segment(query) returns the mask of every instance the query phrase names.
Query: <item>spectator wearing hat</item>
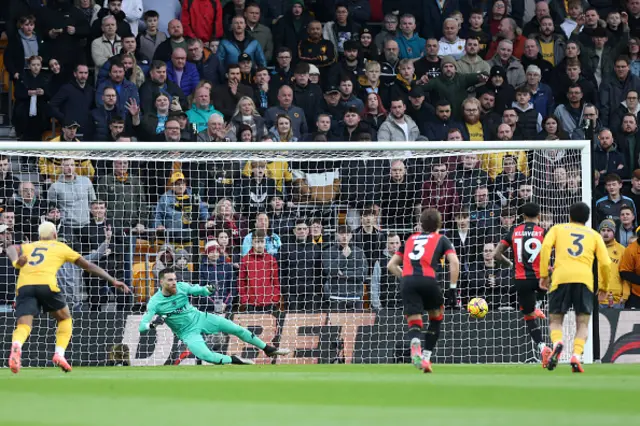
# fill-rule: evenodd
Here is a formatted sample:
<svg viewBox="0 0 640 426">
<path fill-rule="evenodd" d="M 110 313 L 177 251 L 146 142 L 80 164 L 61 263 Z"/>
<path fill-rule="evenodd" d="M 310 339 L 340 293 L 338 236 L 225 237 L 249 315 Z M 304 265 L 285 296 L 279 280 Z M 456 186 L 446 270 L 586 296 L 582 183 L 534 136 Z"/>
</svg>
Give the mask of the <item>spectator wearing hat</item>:
<svg viewBox="0 0 640 426">
<path fill-rule="evenodd" d="M 455 60 L 451 57 L 444 57 L 442 60 L 442 76 L 431 80 L 423 86 L 426 92 L 433 94 L 432 99 L 446 99 L 451 102 L 452 114 L 454 118 L 462 117 L 461 110 L 462 101 L 467 97 L 467 89 L 481 82 L 486 82 L 487 77 L 481 74 L 458 74 Z"/>
<path fill-rule="evenodd" d="M 622 246 L 626 247 L 630 244 L 632 240 L 636 235 L 635 230 L 637 225 L 636 218 L 634 213 L 633 208 L 627 205 L 623 205 L 620 209 L 620 222 L 617 227 L 615 231 L 615 238 Z"/>
<path fill-rule="evenodd" d="M 593 64 L 591 71 L 592 71 L 597 85 L 602 89 L 609 79 L 615 79 L 617 74 L 614 74 L 615 62 L 619 51 L 607 45 L 608 37 L 606 30 L 600 27 L 596 27 L 591 33 L 589 46 L 583 45 L 583 53 L 588 59 L 590 64 Z"/>
<path fill-rule="evenodd" d="M 261 23 L 262 12 L 259 3 L 251 2 L 244 7 L 244 15 L 247 27 L 247 33 L 253 38 L 258 41 L 263 51 L 267 63 L 270 63 L 272 59 L 274 50 L 273 37 L 271 30 L 269 27 Z"/>
<path fill-rule="evenodd" d="M 514 87 L 518 87 L 526 82 L 526 78 L 524 70 L 521 63 L 513 54 L 514 45 L 510 40 L 501 40 L 498 45 L 497 51 L 493 57 L 488 61 L 490 65 L 500 65 L 505 69 L 506 79 L 509 84 Z"/>
<path fill-rule="evenodd" d="M 605 271 L 601 270 L 598 276 L 598 300 L 601 308 L 624 309 L 626 301 L 629 299 L 630 291 L 630 283 L 621 278 L 619 269 L 626 248 L 615 239 L 616 225 L 614 221 L 610 219 L 606 219 L 600 222 L 598 229 L 607 248 L 607 251 L 612 262 L 612 266 Z M 609 276 L 607 281 L 604 279 L 603 274 L 608 272 Z"/>
<path fill-rule="evenodd" d="M 439 49 L 438 56 L 450 56 L 459 61 L 465 52 L 465 40 L 459 37 L 459 33 L 460 25 L 457 19 L 450 17 L 445 19 L 442 26 L 443 28 L 443 35 L 439 42 Z"/>
<path fill-rule="evenodd" d="M 507 82 L 505 69 L 499 65 L 493 65 L 490 72 L 489 80 L 486 85 L 487 88 L 494 93 L 495 99 L 495 113 L 502 114 L 505 108 L 510 107 L 515 99 L 515 89 Z"/>
<path fill-rule="evenodd" d="M 346 109 L 344 105 L 341 101 L 340 91 L 337 85 L 328 85 L 324 91 L 324 101 L 322 109 L 331 119 L 331 128 L 335 129 L 342 118 Z"/>
<path fill-rule="evenodd" d="M 604 185 L 607 195 L 597 200 L 595 206 L 597 222 L 599 222 L 605 219 L 611 219 L 619 223 L 620 217 L 620 210 L 623 205 L 626 205 L 632 208 L 635 216 L 637 216 L 637 211 L 634 201 L 630 198 L 621 194 L 622 186 L 622 178 L 617 174 L 612 172 L 604 177 Z"/>
<path fill-rule="evenodd" d="M 300 62 L 296 67 L 294 73 L 293 96 L 293 103 L 302 109 L 308 119 L 308 127 L 310 132 L 316 131 L 315 120 L 322 111 L 322 105 L 323 101 L 321 88 L 316 84 L 310 83 L 309 71 L 310 67 L 308 63 Z"/>
<path fill-rule="evenodd" d="M 428 123 L 433 121 L 435 117 L 435 109 L 425 100 L 426 96 L 422 86 L 414 86 L 409 93 L 408 97 L 409 101 L 407 108 L 406 114 L 410 116 L 417 124 L 420 130 L 421 135 L 425 135 Z"/>
<path fill-rule="evenodd" d="M 426 40 L 420 37 L 416 32 L 416 20 L 414 16 L 410 14 L 406 14 L 400 17 L 400 33 L 396 39 L 400 50 L 399 59 L 418 59 L 425 55 L 425 48 Z"/>
<path fill-rule="evenodd" d="M 87 113 L 93 108 L 95 92 L 93 87 L 87 83 L 89 75 L 89 68 L 85 65 L 77 65 L 74 70 L 74 79 L 69 83 L 62 86 L 49 102 L 50 111 L 53 118 L 62 123 L 75 121 L 84 129 L 89 129 L 91 122 L 90 115 Z"/>
<path fill-rule="evenodd" d="M 330 68 L 328 79 L 324 82 L 329 85 L 339 85 L 341 77 L 345 75 L 350 75 L 353 79 L 353 81 L 357 81 L 358 77 L 364 74 L 365 69 L 364 67 L 364 63 L 359 60 L 359 46 L 358 42 L 351 40 L 347 40 L 344 44 L 344 56 Z"/>
<path fill-rule="evenodd" d="M 320 77 L 321 77 L 319 68 L 316 65 L 310 64 L 310 70 L 309 74 L 310 78 L 310 82 L 313 84 L 320 85 L 321 81 L 320 82 Z"/>
<path fill-rule="evenodd" d="M 307 31 L 308 37 L 300 41 L 298 48 L 298 60 L 314 65 L 320 70 L 324 71 L 329 69 L 336 61 L 336 54 L 335 45 L 331 42 L 322 38 L 322 24 L 318 21 L 311 21 L 307 27 Z"/>
<path fill-rule="evenodd" d="M 185 176 L 182 172 L 176 171 L 171 174 L 167 188 L 169 189 L 161 196 L 156 207 L 154 218 L 154 227 L 159 231 L 166 231 L 169 239 L 175 241 L 192 242 L 197 230 L 205 223 L 208 217 L 208 212 L 207 205 L 201 201 L 199 196 L 193 192 L 191 188 L 187 186 Z"/>
<path fill-rule="evenodd" d="M 257 66 L 266 66 L 266 60 L 261 44 L 246 32 L 246 22 L 244 16 L 234 16 L 232 20 L 232 32 L 228 38 L 221 40 L 217 54 L 220 61 L 223 67 L 238 63 L 240 57 L 242 53 L 247 53 L 251 58 L 253 63 Z"/>
<path fill-rule="evenodd" d="M 294 93 L 290 86 L 282 86 L 278 92 L 278 105 L 270 108 L 266 111 L 264 117 L 267 128 L 271 128 L 275 125 L 276 117 L 281 114 L 289 116 L 291 120 L 293 135 L 298 139 L 300 139 L 302 135 L 308 133 L 308 129 L 307 122 L 304 110 L 293 104 Z"/>
<path fill-rule="evenodd" d="M 334 20 L 326 23 L 323 28 L 322 35 L 324 39 L 330 41 L 336 48 L 337 53 L 340 55 L 344 55 L 344 42 L 348 40 L 358 41 L 361 26 L 352 19 L 351 19 L 349 10 L 344 2 L 337 2 L 335 5 L 335 9 Z"/>
<path fill-rule="evenodd" d="M 290 8 L 282 17 L 278 19 L 273 28 L 274 43 L 274 47 L 278 53 L 281 48 L 288 48 L 293 57 L 297 59 L 298 53 L 298 48 L 300 41 L 307 37 L 307 28 L 310 22 L 314 20 L 311 14 L 305 9 L 305 4 L 304 0 L 289 0 Z M 288 81 L 282 83 L 288 85 Z"/>
<path fill-rule="evenodd" d="M 433 119 L 426 123 L 425 131 L 423 134 L 431 141 L 442 141 L 447 140 L 450 130 L 455 129 L 462 131 L 463 125 L 452 118 L 451 110 L 451 102 L 446 99 L 441 99 L 436 102 L 435 109 L 435 113 Z"/>
<path fill-rule="evenodd" d="M 457 71 L 463 74 L 478 73 L 484 73 L 489 75 L 491 68 L 491 66 L 479 56 L 480 46 L 478 39 L 474 38 L 468 38 L 464 45 L 464 55 L 457 59 Z"/>
<path fill-rule="evenodd" d="M 360 58 L 363 62 L 372 61 L 379 61 L 380 55 L 377 47 L 373 40 L 373 35 L 371 29 L 368 27 L 363 27 L 359 33 L 359 40 L 360 44 L 359 46 Z"/>
<path fill-rule="evenodd" d="M 378 134 L 378 139 L 385 142 L 404 141 L 416 141 L 420 135 L 420 131 L 416 123 L 410 116 L 406 115 L 406 105 L 404 100 L 400 98 L 391 101 L 390 113 L 385 121 L 380 127 Z"/>
</svg>

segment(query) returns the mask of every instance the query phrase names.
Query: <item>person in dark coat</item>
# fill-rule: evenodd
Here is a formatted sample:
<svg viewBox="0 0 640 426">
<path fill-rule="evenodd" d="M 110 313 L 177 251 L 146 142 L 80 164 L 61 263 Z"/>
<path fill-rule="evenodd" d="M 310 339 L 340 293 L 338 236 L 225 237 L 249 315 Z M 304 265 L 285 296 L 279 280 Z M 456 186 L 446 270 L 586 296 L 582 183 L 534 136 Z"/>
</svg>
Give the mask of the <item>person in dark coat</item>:
<svg viewBox="0 0 640 426">
<path fill-rule="evenodd" d="M 198 39 L 191 39 L 187 42 L 188 48 L 188 61 L 195 65 L 201 80 L 206 80 L 211 82 L 213 86 L 221 84 L 224 80 L 224 72 L 218 57 L 209 50 L 204 48 L 202 41 Z"/>
<path fill-rule="evenodd" d="M 226 78 L 228 83 L 212 87 L 211 98 L 214 103 L 214 107 L 224 115 L 226 121 L 230 120 L 234 114 L 238 103 L 241 98 L 245 96 L 252 98 L 253 94 L 252 88 L 246 85 L 241 83 L 241 73 L 239 65 L 235 64 L 230 64 L 227 68 Z"/>
<path fill-rule="evenodd" d="M 298 219 L 293 230 L 294 238 L 285 243 L 282 252 L 288 254 L 281 257 L 281 290 L 287 304 L 288 310 L 310 312 L 318 309 L 321 293 L 320 248 L 317 244 L 313 244 L 309 236 L 309 227 L 305 219 Z"/>
<path fill-rule="evenodd" d="M 122 1 L 113 0 L 113 1 L 109 0 L 107 8 L 102 8 L 97 14 L 96 20 L 92 23 L 90 40 L 93 40 L 102 36 L 102 20 L 104 17 L 110 15 L 115 17 L 117 26 L 116 31 L 118 36 L 123 37 L 131 34 L 131 26 L 126 20 L 126 15 L 121 9 L 122 5 Z"/>
<path fill-rule="evenodd" d="M 48 106 L 47 103 L 49 99 L 48 84 L 47 76 L 41 73 L 42 63 L 42 59 L 35 55 L 28 60 L 29 68 L 23 72 L 15 87 L 15 96 L 16 100 L 13 118 L 13 124 L 20 139 L 28 141 L 38 141 L 42 139 L 42 134 L 47 127 Z M 31 100 L 35 95 L 36 101 L 35 108 L 31 106 Z"/>
<path fill-rule="evenodd" d="M 17 32 L 13 36 L 9 36 L 10 41 L 4 51 L 4 62 L 6 70 L 11 78 L 15 81 L 19 79 L 24 69 L 28 68 L 27 58 L 34 56 L 41 56 L 43 64 L 47 62 L 46 50 L 41 35 L 35 32 L 35 19 L 31 16 L 23 16 L 19 18 Z"/>
<path fill-rule="evenodd" d="M 599 182 L 602 183 L 605 176 L 611 173 L 615 173 L 623 179 L 629 178 L 630 174 L 627 167 L 624 154 L 618 149 L 618 145 L 614 141 L 611 130 L 604 128 L 598 134 L 598 139 L 599 143 L 594 152 L 593 157 L 593 166 L 595 170 L 600 177 Z"/>
<path fill-rule="evenodd" d="M 295 67 L 293 90 L 293 104 L 302 109 L 307 119 L 308 129 L 309 132 L 316 132 L 316 127 L 315 123 L 318 116 L 322 111 L 323 95 L 320 85 L 311 84 L 309 80 L 309 64 L 305 63 L 300 63 Z"/>
<path fill-rule="evenodd" d="M 38 9 L 36 18 L 37 32 L 41 34 L 45 42 L 45 48 L 48 52 L 49 57 L 56 58 L 65 70 L 72 70 L 76 64 L 86 63 L 85 54 L 86 50 L 84 47 L 90 34 L 90 27 L 84 16 L 83 12 L 74 7 L 72 0 L 49 0 L 46 7 Z"/>
<path fill-rule="evenodd" d="M 289 48 L 294 59 L 298 57 L 298 48 L 299 42 L 307 36 L 307 27 L 310 22 L 314 20 L 310 13 L 305 9 L 304 0 L 292 0 L 289 11 L 282 17 L 278 21 L 275 25 L 273 30 L 274 46 L 276 51 L 283 47 Z"/>
<path fill-rule="evenodd" d="M 94 95 L 95 91 L 93 87 L 87 83 L 89 75 L 89 68 L 85 65 L 77 65 L 74 70 L 74 80 L 62 86 L 58 92 L 54 95 L 49 104 L 51 116 L 61 123 L 68 122 L 77 122 L 83 131 L 90 128 L 92 124 L 89 112 L 92 108 L 94 104 Z"/>
<path fill-rule="evenodd" d="M 170 104 L 174 102 L 174 98 L 178 99 L 179 103 L 183 110 L 188 110 L 186 97 L 180 88 L 174 83 L 167 79 L 166 68 L 166 63 L 155 59 L 152 63 L 149 76 L 139 89 L 140 103 L 141 108 L 145 114 L 154 110 L 155 100 L 158 94 L 163 93 L 169 97 Z"/>
</svg>

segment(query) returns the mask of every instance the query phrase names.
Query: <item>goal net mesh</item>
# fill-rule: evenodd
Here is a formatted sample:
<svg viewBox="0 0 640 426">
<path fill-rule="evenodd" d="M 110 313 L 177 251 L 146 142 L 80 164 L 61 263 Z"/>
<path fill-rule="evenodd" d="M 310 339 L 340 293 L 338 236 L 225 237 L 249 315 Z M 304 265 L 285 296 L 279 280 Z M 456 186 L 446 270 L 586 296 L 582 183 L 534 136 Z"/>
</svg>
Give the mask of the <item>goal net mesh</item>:
<svg viewBox="0 0 640 426">
<path fill-rule="evenodd" d="M 74 265 L 64 265 L 57 278 L 74 316 L 74 336 L 67 356 L 74 365 L 155 365 L 197 362 L 165 325 L 141 337 L 137 330 L 147 300 L 157 291 L 157 272 L 170 266 L 176 269 L 179 281 L 217 287 L 211 297 L 193 297 L 192 304 L 203 311 L 228 317 L 270 343 L 293 349 L 291 355 L 273 362 L 292 363 L 400 363 L 409 358 L 399 281 L 387 271 L 386 263 L 408 236 L 419 228 L 419 213 L 426 208 L 437 208 L 443 216 L 443 233 L 452 240 L 462 264 L 458 300 L 448 300 L 443 331 L 433 357 L 436 363 L 520 363 L 536 361 L 537 354 L 526 331 L 512 285 L 513 271 L 493 262 L 493 250 L 510 227 L 519 221 L 522 204 L 532 200 L 542 206 L 541 225 L 546 228 L 568 219 L 568 205 L 583 200 L 581 158 L 579 150 L 544 149 L 528 151 L 317 151 L 304 152 L 270 151 L 185 152 L 27 151 L 5 152 L 17 182 L 16 195 L 3 201 L 2 220 L 9 227 L 3 236 L 2 246 L 36 240 L 38 224 L 47 219 L 58 226 L 59 238 L 130 286 L 132 298 L 112 291 L 106 282 L 86 275 Z M 25 366 L 46 366 L 53 351 L 54 321 L 41 314 L 23 351 Z M 12 337 L 16 272 L 2 255 L 0 291 L 0 329 L 6 355 Z M 206 337 L 210 347 L 216 351 L 255 358 L 260 363 L 272 362 L 234 336 L 216 334 Z M 471 319 L 463 308 L 472 297 L 485 297 L 491 310 L 484 320 Z M 438 280 L 448 284 L 448 272 L 444 262 Z"/>
</svg>

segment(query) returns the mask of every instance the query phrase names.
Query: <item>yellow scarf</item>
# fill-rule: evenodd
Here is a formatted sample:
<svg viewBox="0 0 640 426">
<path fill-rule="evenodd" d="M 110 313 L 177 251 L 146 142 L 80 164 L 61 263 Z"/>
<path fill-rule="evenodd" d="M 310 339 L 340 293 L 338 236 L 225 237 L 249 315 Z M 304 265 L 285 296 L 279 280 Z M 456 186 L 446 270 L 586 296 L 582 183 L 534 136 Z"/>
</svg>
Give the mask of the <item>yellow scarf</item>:
<svg viewBox="0 0 640 426">
<path fill-rule="evenodd" d="M 410 91 L 412 86 L 412 83 L 416 81 L 416 78 L 415 73 L 413 76 L 411 81 L 409 81 L 402 77 L 400 73 L 399 72 L 396 76 L 396 79 L 401 83 L 402 83 L 407 90 L 408 91 Z"/>
</svg>

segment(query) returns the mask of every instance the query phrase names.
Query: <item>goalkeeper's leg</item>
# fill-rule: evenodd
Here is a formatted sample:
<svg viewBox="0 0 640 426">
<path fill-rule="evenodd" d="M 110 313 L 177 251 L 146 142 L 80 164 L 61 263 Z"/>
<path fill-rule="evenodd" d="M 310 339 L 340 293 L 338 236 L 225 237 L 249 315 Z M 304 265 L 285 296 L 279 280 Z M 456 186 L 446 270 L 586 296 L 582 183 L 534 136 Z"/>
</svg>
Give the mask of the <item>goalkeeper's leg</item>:
<svg viewBox="0 0 640 426">
<path fill-rule="evenodd" d="M 230 356 L 211 351 L 200 334 L 192 334 L 182 337 L 183 342 L 186 344 L 190 352 L 199 359 L 212 364 L 222 365 L 227 364 L 254 364 L 253 361 L 235 356 Z"/>
<path fill-rule="evenodd" d="M 233 322 L 221 316 L 206 314 L 206 315 L 203 327 L 203 332 L 207 334 L 213 334 L 219 332 L 234 335 L 243 341 L 252 345 L 264 351 L 266 355 L 271 357 L 279 355 L 287 355 L 290 351 L 287 349 L 275 347 L 267 344 L 249 330 L 236 324 Z"/>
</svg>

